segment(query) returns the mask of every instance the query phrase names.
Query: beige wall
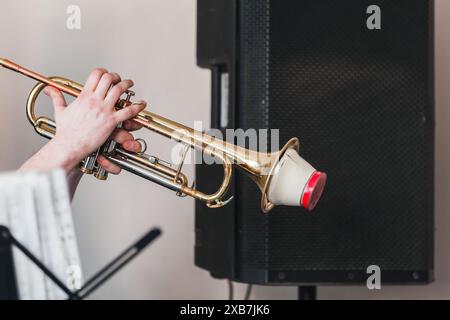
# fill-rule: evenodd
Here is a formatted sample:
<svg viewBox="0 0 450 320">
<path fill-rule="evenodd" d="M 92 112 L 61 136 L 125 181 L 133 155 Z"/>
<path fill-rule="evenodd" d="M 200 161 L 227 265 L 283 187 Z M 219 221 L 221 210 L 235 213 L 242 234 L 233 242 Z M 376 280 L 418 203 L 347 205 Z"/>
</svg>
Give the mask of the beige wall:
<svg viewBox="0 0 450 320">
<path fill-rule="evenodd" d="M 38 0 L 2 0 L 0 14 L 0 56 L 10 57 L 46 74 L 67 76 L 79 81 L 84 81 L 90 69 L 100 65 L 135 79 L 138 98 L 148 99 L 151 110 L 191 126 L 195 120 L 209 121 L 209 72 L 197 68 L 195 62 L 195 0 L 132 0 L 126 1 L 108 0 Z M 171 298 L 227 298 L 226 282 L 211 279 L 208 273 L 193 266 L 194 220 L 194 202 L 189 199 L 178 199 L 170 192 L 127 173 L 103 183 L 89 177 L 84 178 L 74 201 L 73 208 L 85 274 L 90 275 L 151 226 L 161 226 L 165 233 L 159 241 L 95 294 L 94 298 L 143 298 L 148 299 Z M 436 252 L 436 283 L 430 286 L 406 288 L 399 287 L 385 288 L 378 293 L 371 293 L 363 288 L 324 288 L 320 290 L 320 298 L 407 298 L 450 298 L 450 236 L 447 229 L 450 224 L 450 199 L 447 195 L 450 177 L 447 165 L 450 161 L 449 142 L 450 112 L 447 107 L 450 102 L 450 43 L 448 19 L 450 15 L 450 1 L 437 0 L 437 126 L 436 215 L 437 225 Z M 0 170 L 12 170 L 46 142 L 36 135 L 24 116 L 24 102 L 33 82 L 0 70 L 1 117 L 9 119 L 0 126 Z M 79 4 L 82 10 L 82 31 L 70 31 L 66 29 L 66 7 L 71 4 Z M 257 287 L 254 298 L 295 298 L 295 288 L 267 288 Z M 147 133 L 142 133 L 156 154 L 169 158 L 170 146 L 165 140 Z M 237 295 L 243 295 L 243 287 L 239 285 Z M 193 174 L 193 167 L 188 167 L 189 173 Z"/>
</svg>

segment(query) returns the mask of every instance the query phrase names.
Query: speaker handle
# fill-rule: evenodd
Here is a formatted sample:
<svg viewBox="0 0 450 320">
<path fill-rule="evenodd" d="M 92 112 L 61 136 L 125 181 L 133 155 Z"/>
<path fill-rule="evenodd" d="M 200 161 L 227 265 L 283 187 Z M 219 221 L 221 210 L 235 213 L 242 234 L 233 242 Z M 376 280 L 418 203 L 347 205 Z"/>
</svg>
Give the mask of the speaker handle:
<svg viewBox="0 0 450 320">
<path fill-rule="evenodd" d="M 221 96 L 222 92 L 221 87 L 222 86 L 221 79 L 221 69 L 222 69 L 220 65 L 215 65 L 211 67 L 211 119 L 210 128 L 220 129 L 221 109 Z"/>
</svg>

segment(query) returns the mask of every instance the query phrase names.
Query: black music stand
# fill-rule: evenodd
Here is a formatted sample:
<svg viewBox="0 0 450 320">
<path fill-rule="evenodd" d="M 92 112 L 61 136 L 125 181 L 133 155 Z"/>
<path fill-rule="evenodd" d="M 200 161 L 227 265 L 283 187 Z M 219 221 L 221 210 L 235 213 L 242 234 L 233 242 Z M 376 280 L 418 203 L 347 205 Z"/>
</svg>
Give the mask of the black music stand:
<svg viewBox="0 0 450 320">
<path fill-rule="evenodd" d="M 13 245 L 24 254 L 48 277 L 62 290 L 65 292 L 70 300 L 81 300 L 87 297 L 127 264 L 133 259 L 157 238 L 161 235 L 161 230 L 157 228 L 151 230 L 124 251 L 87 281 L 82 288 L 76 291 L 72 291 L 60 280 L 38 259 L 10 233 L 9 229 L 0 225 L 0 300 L 17 300 L 19 296 L 17 288 L 12 251 Z"/>
<path fill-rule="evenodd" d="M 12 252 L 12 247 L 9 240 L 3 236 L 4 231 L 9 232 L 7 228 L 0 226 L 0 300 L 16 300 L 19 298 L 18 295 L 14 266 Z"/>
</svg>

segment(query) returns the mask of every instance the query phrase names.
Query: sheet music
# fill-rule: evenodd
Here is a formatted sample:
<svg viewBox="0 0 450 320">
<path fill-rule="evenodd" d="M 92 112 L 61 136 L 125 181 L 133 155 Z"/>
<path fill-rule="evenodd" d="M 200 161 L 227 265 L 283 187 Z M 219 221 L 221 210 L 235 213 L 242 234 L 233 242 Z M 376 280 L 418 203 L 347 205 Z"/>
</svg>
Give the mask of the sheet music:
<svg viewBox="0 0 450 320">
<path fill-rule="evenodd" d="M 0 174 L 0 224 L 4 225 L 9 228 L 12 234 L 34 254 L 61 280 L 72 290 L 80 289 L 82 282 L 82 274 L 70 204 L 70 199 L 65 175 L 62 169 L 46 172 L 10 173 Z M 64 299 L 68 297 L 57 287 L 25 256 L 21 252 L 14 248 L 13 253 L 20 299 Z"/>
</svg>

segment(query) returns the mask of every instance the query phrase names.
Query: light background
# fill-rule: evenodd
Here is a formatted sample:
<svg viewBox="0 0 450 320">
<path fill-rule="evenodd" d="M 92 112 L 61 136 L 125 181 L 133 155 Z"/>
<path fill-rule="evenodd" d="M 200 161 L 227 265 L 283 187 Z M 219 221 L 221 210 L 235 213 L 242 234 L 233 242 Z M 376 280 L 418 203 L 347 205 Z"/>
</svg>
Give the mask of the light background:
<svg viewBox="0 0 450 320">
<path fill-rule="evenodd" d="M 0 56 L 7 57 L 48 75 L 61 75 L 83 82 L 92 68 L 102 66 L 134 79 L 137 98 L 147 100 L 152 111 L 190 126 L 197 120 L 209 121 L 210 85 L 209 72 L 196 67 L 195 51 L 196 31 L 196 1 L 192 0 L 38 0 L 2 0 L 0 11 Z M 212 279 L 207 272 L 194 266 L 194 202 L 190 198 L 178 199 L 173 193 L 130 174 L 125 173 L 104 183 L 87 176 L 83 179 L 73 204 L 73 209 L 84 271 L 87 276 L 92 274 L 152 226 L 161 226 L 165 234 L 158 241 L 97 292 L 93 297 L 99 299 L 220 299 L 228 297 L 226 282 Z M 319 289 L 319 299 L 343 298 L 356 299 L 450 298 L 450 199 L 448 195 L 450 182 L 450 128 L 450 34 L 450 0 L 436 0 L 436 117 L 437 123 L 436 160 L 436 282 L 427 286 L 401 287 L 384 287 L 378 292 L 369 291 L 364 287 L 323 287 Z M 0 128 L 0 170 L 14 170 L 46 141 L 36 134 L 25 119 L 24 106 L 27 95 L 34 82 L 4 70 L 0 70 L 1 123 Z M 296 299 L 296 289 L 285 287 L 256 287 L 253 294 L 254 299 Z M 169 160 L 172 143 L 153 134 L 139 133 L 148 140 L 153 153 Z M 72 32 L 66 28 L 66 8 L 71 4 L 80 5 L 82 12 L 82 30 Z M 237 285 L 237 297 L 243 297 L 245 286 Z M 50 104 L 42 98 L 40 110 L 50 109 Z M 188 173 L 193 175 L 193 166 L 187 166 Z"/>
</svg>

